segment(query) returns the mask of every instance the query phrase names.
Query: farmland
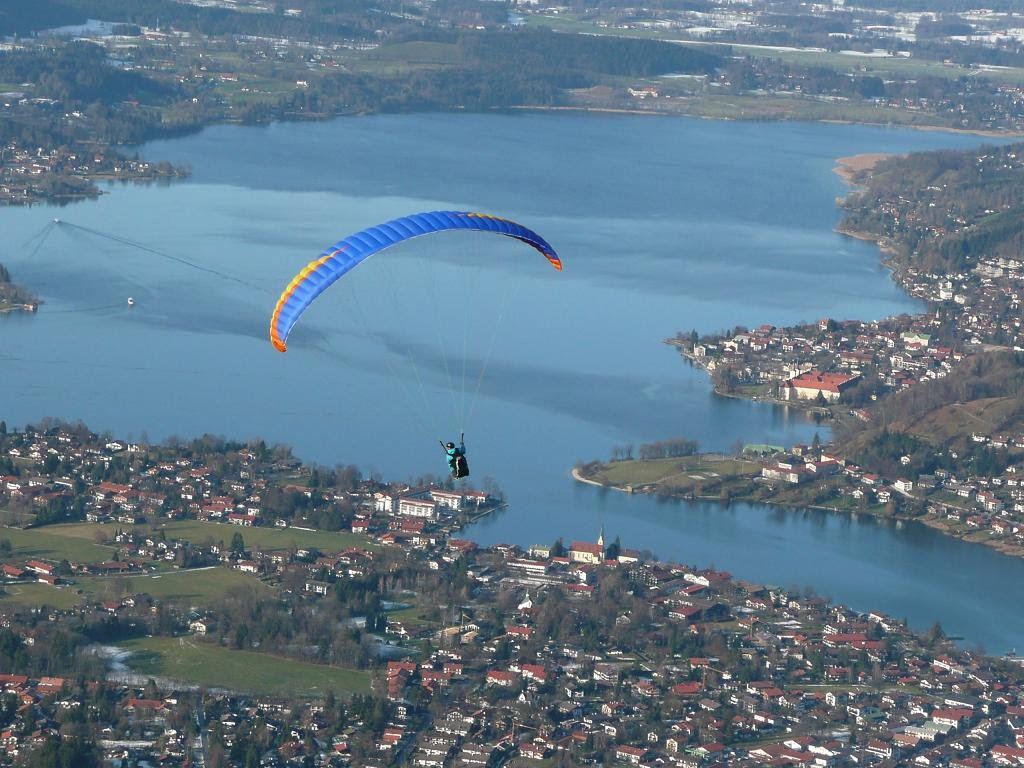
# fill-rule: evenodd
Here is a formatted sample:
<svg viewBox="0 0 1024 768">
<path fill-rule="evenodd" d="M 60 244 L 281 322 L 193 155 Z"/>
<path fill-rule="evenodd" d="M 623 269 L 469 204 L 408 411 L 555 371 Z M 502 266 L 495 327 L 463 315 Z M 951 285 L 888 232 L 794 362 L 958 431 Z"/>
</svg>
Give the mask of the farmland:
<svg viewBox="0 0 1024 768">
<path fill-rule="evenodd" d="M 112 551 L 109 547 L 94 544 L 91 536 L 83 536 L 77 532 L 74 536 L 65 535 L 62 530 L 73 526 L 54 526 L 43 529 L 28 529 L 4 528 L 0 533 L 0 537 L 11 541 L 13 548 L 13 555 L 19 558 L 29 559 L 33 558 L 84 563 L 101 562 L 110 559 Z"/>
</svg>

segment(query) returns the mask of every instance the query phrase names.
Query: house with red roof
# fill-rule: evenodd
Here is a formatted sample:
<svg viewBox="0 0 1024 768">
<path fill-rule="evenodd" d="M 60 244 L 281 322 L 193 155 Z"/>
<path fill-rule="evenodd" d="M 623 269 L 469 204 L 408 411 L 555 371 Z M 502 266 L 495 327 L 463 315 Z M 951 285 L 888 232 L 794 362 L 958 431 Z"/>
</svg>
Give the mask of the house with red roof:
<svg viewBox="0 0 1024 768">
<path fill-rule="evenodd" d="M 603 547 L 599 544 L 595 543 L 574 541 L 570 547 L 569 556 L 571 562 L 579 562 L 593 564 L 600 564 L 604 558 L 604 552 Z"/>
<path fill-rule="evenodd" d="M 930 715 L 932 721 L 942 725 L 949 725 L 955 728 L 959 728 L 970 721 L 974 714 L 973 709 L 963 708 L 949 708 L 947 709 L 937 709 L 932 711 Z"/>
<path fill-rule="evenodd" d="M 782 400 L 815 400 L 820 395 L 826 400 L 836 402 L 841 394 L 858 382 L 861 376 L 842 373 L 824 373 L 812 370 L 784 382 L 781 391 Z"/>
<path fill-rule="evenodd" d="M 4 577 L 11 579 L 18 579 L 23 577 L 27 572 L 23 569 L 9 564 L 4 564 L 0 569 Z"/>
<path fill-rule="evenodd" d="M 56 565 L 32 559 L 26 563 L 26 567 L 30 570 L 41 575 L 52 575 Z"/>
<path fill-rule="evenodd" d="M 547 670 L 543 665 L 527 664 L 521 664 L 521 672 L 523 677 L 541 683 L 547 682 L 548 674 Z"/>
<path fill-rule="evenodd" d="M 529 639 L 533 635 L 533 630 L 531 627 L 519 625 L 515 625 L 508 628 L 506 632 L 507 636 L 514 640 L 524 641 Z"/>
<path fill-rule="evenodd" d="M 512 671 L 492 669 L 487 672 L 486 679 L 486 683 L 505 687 L 509 687 L 516 683 L 518 679 L 518 675 Z"/>
<path fill-rule="evenodd" d="M 0 674 L 0 690 L 11 691 L 17 691 L 23 689 L 27 684 L 29 679 L 26 675 Z"/>
<path fill-rule="evenodd" d="M 686 681 L 675 685 L 671 687 L 670 692 L 675 695 L 680 696 L 692 696 L 700 694 L 703 689 L 703 684 L 699 681 Z"/>
</svg>

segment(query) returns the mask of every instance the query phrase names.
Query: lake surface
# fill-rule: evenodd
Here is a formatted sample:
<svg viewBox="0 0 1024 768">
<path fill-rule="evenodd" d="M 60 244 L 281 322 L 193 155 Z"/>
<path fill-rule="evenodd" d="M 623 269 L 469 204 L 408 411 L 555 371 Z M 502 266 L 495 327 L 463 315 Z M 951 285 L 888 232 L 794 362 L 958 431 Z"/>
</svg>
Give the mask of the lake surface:
<svg viewBox="0 0 1024 768">
<path fill-rule="evenodd" d="M 349 462 L 393 480 L 446 470 L 437 442 L 465 430 L 474 479 L 493 478 L 511 500 L 510 508 L 467 532 L 479 542 L 542 543 L 619 536 L 624 546 L 774 584 L 806 586 L 858 609 L 886 611 L 924 629 L 938 618 L 948 632 L 998 652 L 1024 647 L 1024 608 L 1001 584 L 1022 583 L 1024 562 L 940 536 L 924 527 L 753 506 L 665 503 L 577 485 L 567 475 L 575 461 L 609 456 L 613 446 L 674 437 L 696 438 L 704 449 L 728 450 L 736 441 L 792 444 L 828 432 L 787 409 L 714 397 L 704 374 L 690 368 L 661 340 L 676 333 L 834 318 L 873 319 L 921 308 L 891 282 L 874 247 L 833 233 L 844 184 L 831 170 L 840 155 L 979 145 L 977 137 L 870 127 L 717 122 L 632 116 L 524 114 L 385 116 L 251 128 L 224 126 L 142 148 L 146 158 L 193 165 L 192 179 L 167 186 L 111 186 L 101 199 L 64 208 L 0 209 L 0 261 L 47 302 L 36 316 L 0 317 L 0 417 L 15 425 L 54 415 L 137 439 L 212 433 L 291 444 L 302 459 L 328 465 Z M 408 213 L 435 209 L 478 210 L 510 217 L 540 232 L 560 252 L 566 271 L 557 274 L 532 250 L 507 238 L 457 233 L 419 239 L 371 259 L 322 296 L 298 323 L 283 356 L 266 341 L 270 311 L 288 279 L 327 245 L 356 230 Z M 67 223 L 46 228 L 55 215 Z"/>
</svg>

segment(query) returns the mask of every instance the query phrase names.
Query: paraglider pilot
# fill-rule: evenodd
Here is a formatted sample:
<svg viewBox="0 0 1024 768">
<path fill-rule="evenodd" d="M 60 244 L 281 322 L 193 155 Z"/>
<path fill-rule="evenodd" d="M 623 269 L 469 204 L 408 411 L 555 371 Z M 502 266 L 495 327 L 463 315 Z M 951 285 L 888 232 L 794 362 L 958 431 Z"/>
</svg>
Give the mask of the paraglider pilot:
<svg viewBox="0 0 1024 768">
<path fill-rule="evenodd" d="M 465 455 L 464 432 L 460 437 L 460 443 L 457 447 L 453 442 L 444 443 L 443 441 L 439 441 L 445 450 L 448 460 L 449 467 L 453 478 L 458 479 L 469 476 L 468 463 Z"/>
</svg>

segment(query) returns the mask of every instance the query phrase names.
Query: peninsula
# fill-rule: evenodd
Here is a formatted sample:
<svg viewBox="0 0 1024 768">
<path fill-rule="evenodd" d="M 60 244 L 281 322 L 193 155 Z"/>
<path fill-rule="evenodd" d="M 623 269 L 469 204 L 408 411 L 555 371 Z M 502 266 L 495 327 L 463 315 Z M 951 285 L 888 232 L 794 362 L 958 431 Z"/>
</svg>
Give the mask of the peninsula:
<svg viewBox="0 0 1024 768">
<path fill-rule="evenodd" d="M 13 283 L 7 269 L 0 263 L 0 313 L 4 313 L 16 311 L 35 311 L 39 301 L 33 296 Z"/>
<path fill-rule="evenodd" d="M 838 168 L 855 189 L 841 204 L 846 213 L 838 231 L 879 243 L 895 280 L 928 305 L 928 312 L 869 322 L 822 319 L 815 324 L 780 328 L 767 324 L 704 337 L 694 332 L 665 339 L 691 364 L 708 371 L 717 393 L 809 410 L 833 429 L 832 442 L 807 446 L 736 446 L 732 456 L 700 456 L 692 444 L 685 453 L 665 454 L 656 445 L 614 449 L 611 462 L 577 467 L 578 478 L 629 490 L 696 498 L 765 502 L 918 520 L 956 536 L 1024 557 L 1024 355 L 1024 338 L 1019 317 L 1024 264 L 1019 258 L 1024 216 L 1018 202 L 1024 192 L 1024 144 L 957 152 L 943 151 L 897 157 L 867 156 L 840 159 Z"/>
</svg>

